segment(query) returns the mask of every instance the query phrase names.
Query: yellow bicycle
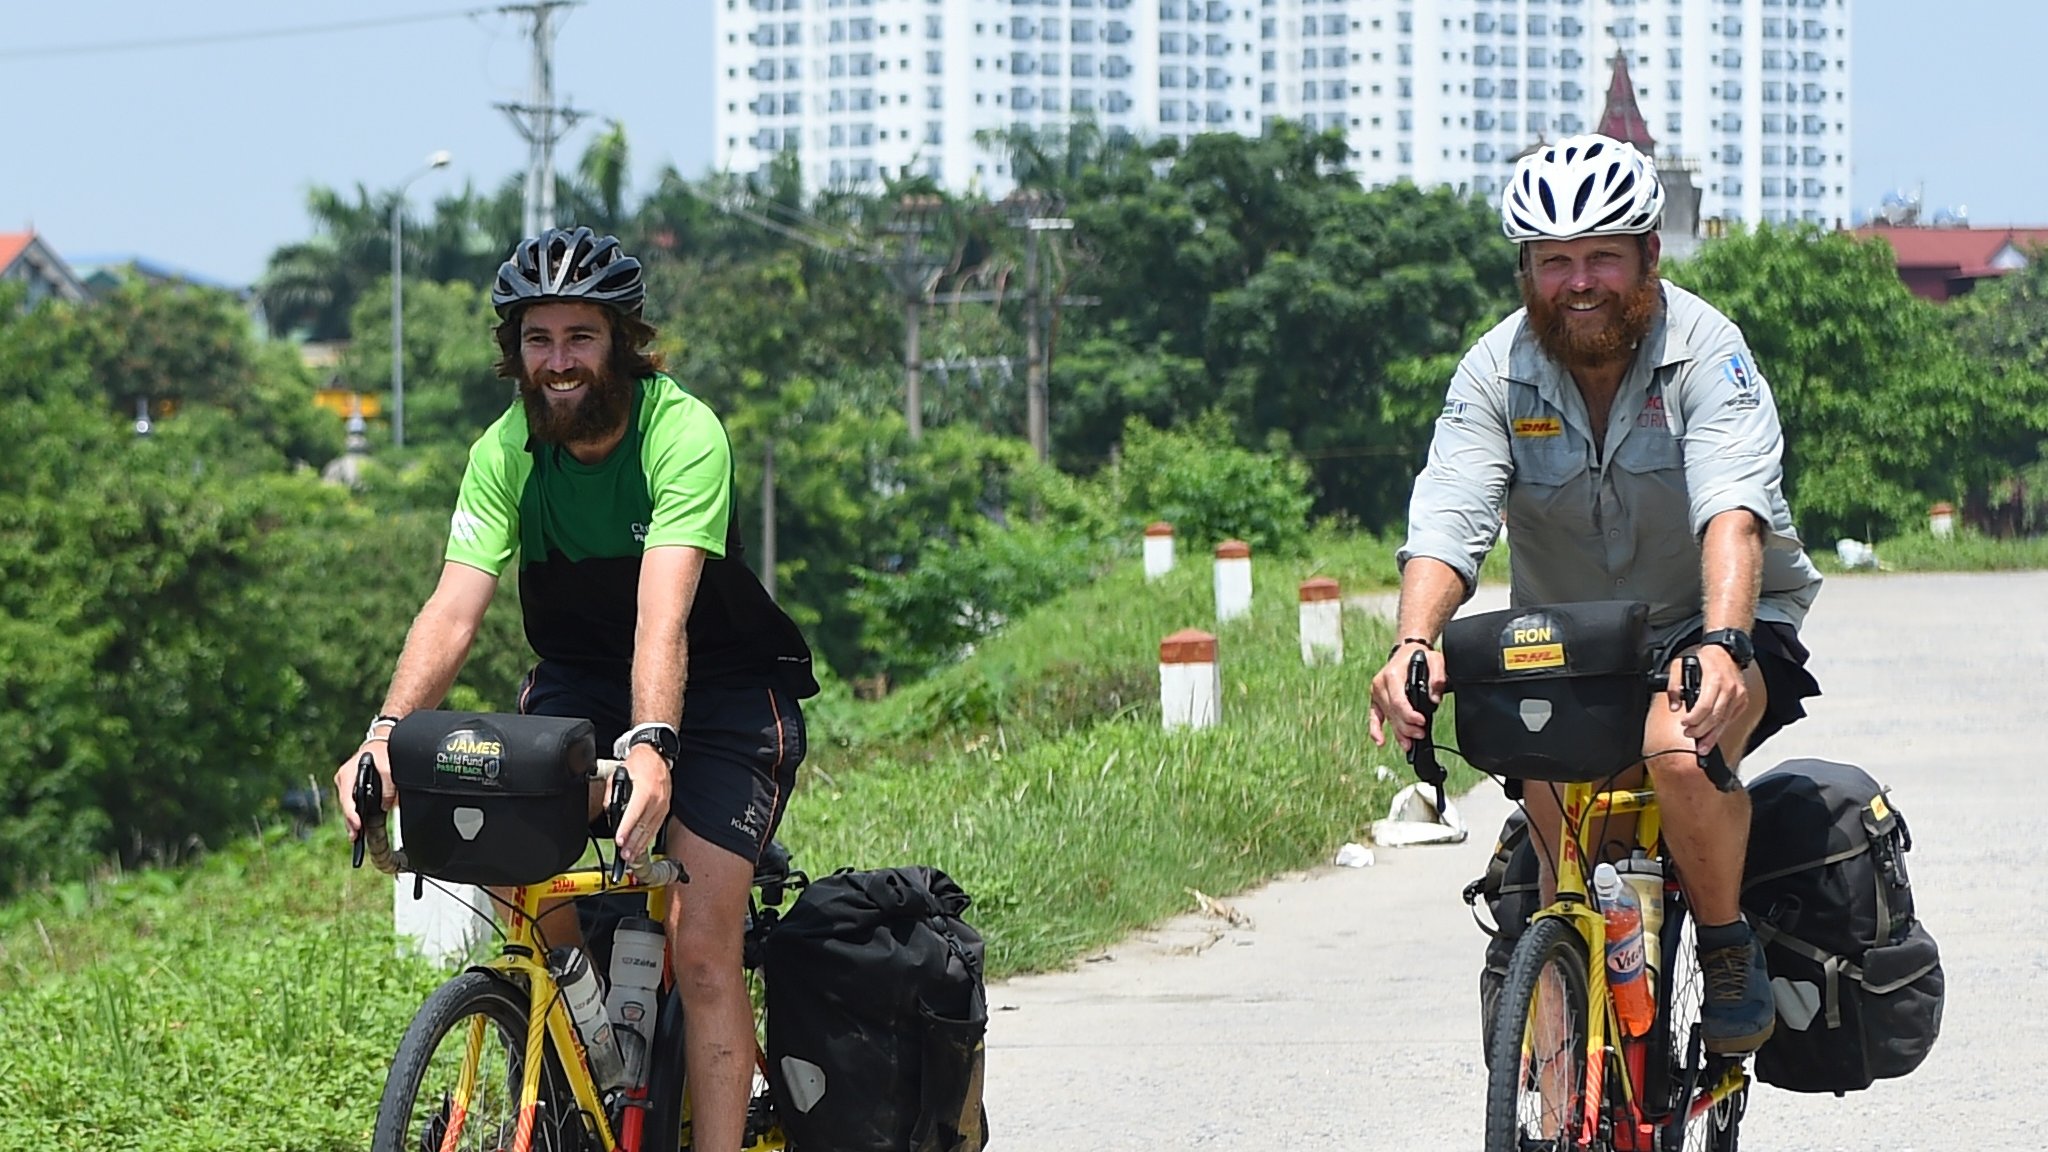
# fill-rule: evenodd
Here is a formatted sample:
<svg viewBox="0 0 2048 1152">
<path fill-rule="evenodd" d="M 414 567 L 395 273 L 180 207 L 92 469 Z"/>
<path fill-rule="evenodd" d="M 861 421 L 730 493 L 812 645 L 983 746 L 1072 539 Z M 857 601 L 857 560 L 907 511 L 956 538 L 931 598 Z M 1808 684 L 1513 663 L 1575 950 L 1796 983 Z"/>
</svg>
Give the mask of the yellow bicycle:
<svg viewBox="0 0 2048 1152">
<path fill-rule="evenodd" d="M 451 978 L 428 997 L 405 1032 L 387 1077 L 371 1142 L 374 1152 L 614 1152 L 673 1151 L 692 1147 L 684 1077 L 682 1011 L 672 984 L 662 992 L 644 1086 L 605 1088 L 595 1073 L 536 924 L 544 901 L 575 900 L 603 893 L 645 895 L 648 918 L 662 922 L 668 883 L 688 882 L 677 862 L 659 857 L 643 868 L 645 880 L 601 859 L 595 866 L 567 870 L 516 889 L 503 909 L 500 952 Z M 772 844 L 753 878 L 744 954 L 757 1005 L 760 944 L 775 920 L 785 893 L 807 883 L 780 845 Z M 359 766 L 354 796 L 364 822 L 354 853 L 357 868 L 366 856 L 384 873 L 414 872 L 420 884 L 433 879 L 391 848 L 376 770 L 366 754 Z M 749 1107 L 743 1152 L 777 1152 L 788 1147 L 767 1082 L 757 1013 L 754 1092 Z M 597 761 L 598 771 L 612 780 L 611 811 L 622 812 L 631 788 L 616 761 Z"/>
<path fill-rule="evenodd" d="M 1508 704 L 1530 733 L 1540 731 L 1560 754 L 1543 778 L 1561 786 L 1562 825 L 1555 843 L 1556 896 L 1534 914 L 1511 954 L 1486 1041 L 1488 1071 L 1485 1152 L 1735 1152 L 1749 1081 L 1743 1059 L 1706 1054 L 1699 1026 L 1703 987 L 1684 890 L 1664 843 L 1656 795 L 1647 787 L 1611 789 L 1612 782 L 1634 764 L 1565 764 L 1575 753 L 1600 742 L 1575 730 L 1597 694 L 1577 685 L 1540 691 L 1522 680 L 1523 697 Z M 1661 918 L 1653 964 L 1657 1012 L 1645 1035 L 1628 1036 L 1608 982 L 1606 921 L 1588 883 L 1588 871 L 1611 846 L 1605 835 L 1611 819 L 1633 818 L 1633 850 L 1613 854 L 1662 866 L 1642 870 L 1661 873 Z M 1486 614 L 1470 627 L 1501 639 L 1504 652 L 1556 644 L 1561 667 L 1573 604 Z M 1405 687 L 1410 704 L 1427 717 L 1433 712 L 1426 658 L 1420 651 L 1410 660 Z M 1666 675 L 1645 649 L 1626 676 L 1645 700 L 1666 690 Z M 1441 786 L 1443 775 L 1427 733 L 1409 752 L 1418 778 Z M 1446 692 L 1498 692 L 1513 673 L 1465 680 L 1451 667 Z M 1476 754 L 1460 706 L 1460 755 L 1488 770 L 1493 758 Z M 1696 657 L 1687 655 L 1682 670 L 1687 708 L 1697 696 L 1699 671 Z M 1734 780 L 1716 752 L 1705 767 L 1725 787 Z M 1640 735 L 1640 712 L 1611 726 Z M 1539 846 L 1547 842 L 1532 825 L 1529 833 Z M 1645 900 L 1645 920 L 1655 920 L 1655 909 Z"/>
</svg>

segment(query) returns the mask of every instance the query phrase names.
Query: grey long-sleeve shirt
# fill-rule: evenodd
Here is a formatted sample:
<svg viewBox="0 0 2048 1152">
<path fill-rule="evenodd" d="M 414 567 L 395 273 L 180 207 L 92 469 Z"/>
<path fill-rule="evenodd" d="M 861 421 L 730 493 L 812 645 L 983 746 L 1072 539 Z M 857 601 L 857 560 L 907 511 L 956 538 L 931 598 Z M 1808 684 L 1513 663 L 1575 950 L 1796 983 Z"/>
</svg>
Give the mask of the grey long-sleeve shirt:
<svg viewBox="0 0 2048 1152">
<path fill-rule="evenodd" d="M 1782 489 L 1782 429 L 1770 391 L 1736 325 L 1700 298 L 1666 282 L 1664 310 L 1642 343 L 1610 409 L 1604 456 L 1579 390 L 1568 374 L 1541 352 L 1520 310 L 1485 335 L 1463 359 L 1450 385 L 1428 456 L 1410 497 L 1409 534 L 1398 560 L 1426 555 L 1458 571 L 1469 594 L 1505 516 L 1511 542 L 1511 599 L 1515 606 L 1601 599 L 1636 599 L 1651 604 L 1651 627 L 1661 642 L 1701 623 L 1703 599 L 1700 540 L 1710 519 L 1724 511 L 1747 508 L 1765 525 L 1766 545 L 1757 618 L 1799 626 L 1818 591 L 1822 578 L 1800 545 Z"/>
</svg>

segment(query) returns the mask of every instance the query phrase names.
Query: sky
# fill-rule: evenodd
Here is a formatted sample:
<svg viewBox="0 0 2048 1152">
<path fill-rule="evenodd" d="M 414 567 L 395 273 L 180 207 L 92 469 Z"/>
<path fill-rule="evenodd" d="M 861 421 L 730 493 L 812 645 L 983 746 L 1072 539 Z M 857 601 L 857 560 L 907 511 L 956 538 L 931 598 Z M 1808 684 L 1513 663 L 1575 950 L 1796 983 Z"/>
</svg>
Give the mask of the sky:
<svg viewBox="0 0 2048 1152">
<path fill-rule="evenodd" d="M 526 99 L 530 55 L 525 19 L 470 0 L 65 0 L 59 3 L 0 0 L 0 72 L 7 78 L 9 157 L 0 166 L 0 232 L 32 227 L 69 260 L 138 254 L 216 281 L 246 285 L 260 276 L 270 251 L 310 235 L 305 198 L 312 187 L 390 189 L 420 170 L 431 153 L 447 148 L 453 162 L 410 185 L 415 212 L 467 183 L 487 191 L 526 167 L 526 145 L 496 103 Z M 2040 128 L 2038 82 L 2026 65 L 2031 47 L 2048 42 L 2048 4 L 2038 0 L 1851 0 L 1853 203 L 1867 210 L 1890 188 L 1920 188 L 1928 208 L 1965 206 L 1973 224 L 2048 224 L 2048 135 Z M 567 168 L 608 118 L 623 123 L 632 151 L 631 197 L 668 164 L 693 177 L 711 166 L 711 0 L 589 0 L 556 14 L 556 99 L 591 113 L 558 147 L 558 166 Z M 328 27 L 316 34 L 254 38 L 253 32 Z"/>
</svg>

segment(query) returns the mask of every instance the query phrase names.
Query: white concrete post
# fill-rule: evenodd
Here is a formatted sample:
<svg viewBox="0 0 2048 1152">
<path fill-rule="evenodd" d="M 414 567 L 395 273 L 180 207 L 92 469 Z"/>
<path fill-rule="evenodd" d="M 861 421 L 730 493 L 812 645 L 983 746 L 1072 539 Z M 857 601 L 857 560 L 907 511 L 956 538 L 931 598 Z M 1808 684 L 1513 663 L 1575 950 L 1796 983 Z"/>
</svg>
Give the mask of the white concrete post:
<svg viewBox="0 0 2048 1152">
<path fill-rule="evenodd" d="M 405 873 L 395 878 L 394 899 L 394 921 L 397 934 L 416 943 L 422 955 L 441 963 L 466 959 L 472 947 L 490 933 L 490 924 L 477 910 L 489 911 L 489 896 L 477 886 L 425 883 L 419 900 L 412 898 L 416 877 Z M 388 824 L 393 850 L 403 847 L 398 813 L 393 809 Z"/>
<path fill-rule="evenodd" d="M 1221 688 L 1217 665 L 1217 641 L 1213 635 L 1194 629 L 1184 629 L 1163 639 L 1160 646 L 1160 684 L 1163 728 L 1169 731 L 1182 728 L 1203 729 L 1213 726 L 1220 717 Z"/>
<path fill-rule="evenodd" d="M 1951 503 L 1940 502 L 1933 505 L 1929 511 L 1929 526 L 1931 534 L 1938 539 L 1947 539 L 1953 537 L 1955 509 Z"/>
<path fill-rule="evenodd" d="M 1249 545 L 1240 540 L 1227 540 L 1216 547 L 1214 566 L 1214 590 L 1218 622 L 1223 622 L 1245 615 L 1250 611 L 1252 598 L 1251 554 Z"/>
<path fill-rule="evenodd" d="M 1337 580 L 1326 577 L 1317 577 L 1303 582 L 1299 587 L 1300 641 L 1304 664 L 1312 666 L 1320 660 L 1338 664 L 1343 663 L 1343 646 L 1340 589 Z"/>
<path fill-rule="evenodd" d="M 1149 525 L 1144 530 L 1143 561 L 1146 581 L 1156 580 L 1171 571 L 1175 564 L 1175 545 L 1172 524 L 1160 520 Z"/>
</svg>

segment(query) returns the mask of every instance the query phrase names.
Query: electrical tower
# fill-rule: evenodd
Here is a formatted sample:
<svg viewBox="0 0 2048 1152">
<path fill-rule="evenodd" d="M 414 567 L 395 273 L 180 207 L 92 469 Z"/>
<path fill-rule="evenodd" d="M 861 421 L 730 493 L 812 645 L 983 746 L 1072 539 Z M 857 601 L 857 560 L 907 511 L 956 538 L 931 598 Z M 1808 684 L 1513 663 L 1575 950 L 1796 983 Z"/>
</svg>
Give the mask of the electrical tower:
<svg viewBox="0 0 2048 1152">
<path fill-rule="evenodd" d="M 553 165 L 553 147 L 586 113 L 554 102 L 552 64 L 553 32 L 550 21 L 555 9 L 579 6 L 582 0 L 538 0 L 534 3 L 501 6 L 499 12 L 530 15 L 533 56 L 528 103 L 499 103 L 529 146 L 530 154 L 525 190 L 523 222 L 524 236 L 536 236 L 555 225 L 555 183 Z"/>
</svg>

